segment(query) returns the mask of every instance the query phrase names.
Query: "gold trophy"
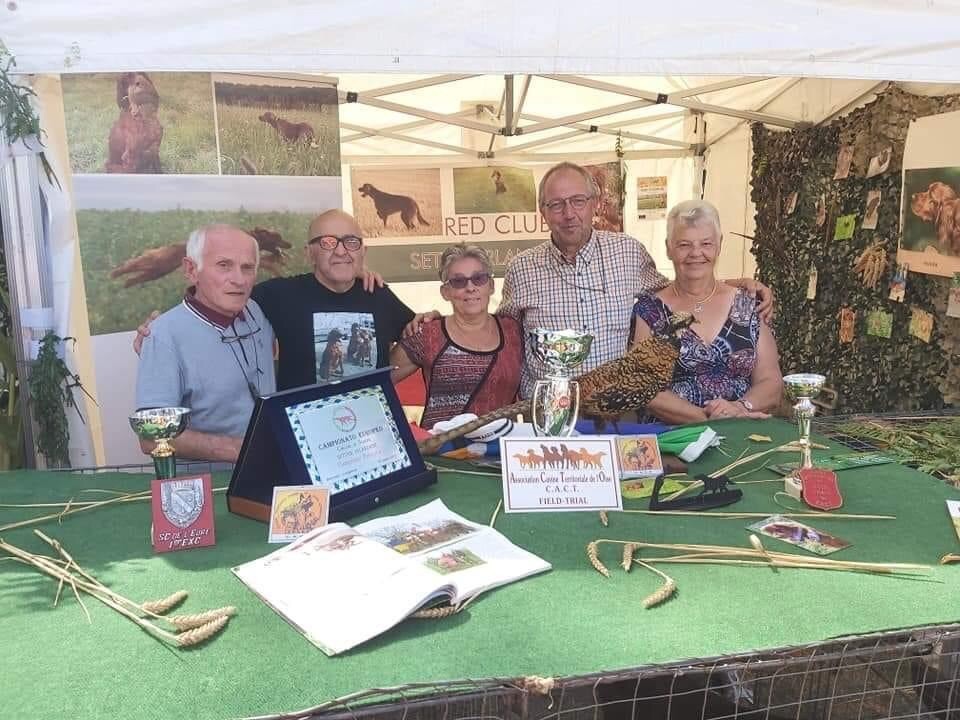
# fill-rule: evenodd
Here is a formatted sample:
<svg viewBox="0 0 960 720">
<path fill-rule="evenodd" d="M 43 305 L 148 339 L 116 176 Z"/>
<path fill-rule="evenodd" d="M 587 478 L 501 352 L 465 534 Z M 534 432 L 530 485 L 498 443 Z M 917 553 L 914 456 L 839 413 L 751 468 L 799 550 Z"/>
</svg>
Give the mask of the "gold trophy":
<svg viewBox="0 0 960 720">
<path fill-rule="evenodd" d="M 573 369 L 580 365 L 590 352 L 593 336 L 574 330 L 561 330 L 557 331 L 538 329 L 530 333 L 529 341 L 533 343 L 534 353 L 548 368 L 546 378 L 536 381 L 532 398 L 531 419 L 535 433 L 540 436 L 568 436 L 574 431 L 579 409 L 579 384 L 569 377 Z"/>
<path fill-rule="evenodd" d="M 816 408 L 812 401 L 819 393 L 825 382 L 825 376 L 817 374 L 800 373 L 788 375 L 783 378 L 784 390 L 787 397 L 791 402 L 795 402 L 794 409 L 798 424 L 800 438 L 799 439 L 801 458 L 799 469 L 813 468 L 810 444 L 810 424 Z"/>
<path fill-rule="evenodd" d="M 181 434 L 187 427 L 190 409 L 181 407 L 166 407 L 137 411 L 129 417 L 130 425 L 140 439 L 156 442 L 156 447 L 151 451 L 157 479 L 166 479 L 176 477 L 176 464 L 174 448 L 169 442 Z"/>
</svg>

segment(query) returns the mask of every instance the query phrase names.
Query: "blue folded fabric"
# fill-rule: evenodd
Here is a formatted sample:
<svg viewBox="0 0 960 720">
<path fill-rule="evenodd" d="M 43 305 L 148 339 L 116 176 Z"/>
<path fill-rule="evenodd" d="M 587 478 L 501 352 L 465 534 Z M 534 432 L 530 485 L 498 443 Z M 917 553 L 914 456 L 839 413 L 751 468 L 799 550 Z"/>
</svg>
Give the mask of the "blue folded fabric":
<svg viewBox="0 0 960 720">
<path fill-rule="evenodd" d="M 670 430 L 671 426 L 660 423 L 631 423 L 618 421 L 616 427 L 611 423 L 607 423 L 598 430 L 593 420 L 579 420 L 576 424 L 576 429 L 580 434 L 591 435 L 605 434 L 624 435 L 659 434 Z"/>
</svg>

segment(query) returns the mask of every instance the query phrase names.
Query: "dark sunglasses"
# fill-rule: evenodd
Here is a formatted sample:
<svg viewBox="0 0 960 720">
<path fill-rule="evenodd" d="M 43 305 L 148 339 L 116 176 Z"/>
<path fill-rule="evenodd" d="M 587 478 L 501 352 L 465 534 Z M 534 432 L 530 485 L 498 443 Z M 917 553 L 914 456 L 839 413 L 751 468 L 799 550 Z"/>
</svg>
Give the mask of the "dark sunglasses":
<svg viewBox="0 0 960 720">
<path fill-rule="evenodd" d="M 330 251 L 335 250 L 338 244 L 342 244 L 345 249 L 349 251 L 357 251 L 362 247 L 363 239 L 353 235 L 338 236 L 330 235 L 323 235 L 310 239 L 308 244 L 319 244 L 322 249 Z"/>
<path fill-rule="evenodd" d="M 446 282 L 450 287 L 457 289 L 464 289 L 469 281 L 476 287 L 483 287 L 487 285 L 491 278 L 491 274 L 486 272 L 479 272 L 468 277 L 462 276 L 457 276 L 449 277 Z"/>
</svg>

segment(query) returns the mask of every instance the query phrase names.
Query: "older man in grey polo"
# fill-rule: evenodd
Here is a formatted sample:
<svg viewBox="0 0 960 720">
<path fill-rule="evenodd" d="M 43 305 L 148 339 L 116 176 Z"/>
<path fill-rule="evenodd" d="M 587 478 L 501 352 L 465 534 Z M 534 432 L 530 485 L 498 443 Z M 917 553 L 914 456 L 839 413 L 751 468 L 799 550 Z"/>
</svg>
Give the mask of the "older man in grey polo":
<svg viewBox="0 0 960 720">
<path fill-rule="evenodd" d="M 187 244 L 184 270 L 190 285 L 182 302 L 153 321 L 150 335 L 143 340 L 137 380 L 136 403 L 138 409 L 177 406 L 192 408 L 189 427 L 174 443 L 178 457 L 233 462 L 238 456 L 256 397 L 276 391 L 273 357 L 274 334 L 271 326 L 250 296 L 256 276 L 260 253 L 255 239 L 243 231 L 228 225 L 210 225 L 192 233 Z M 140 441 L 145 453 L 154 448 L 152 442 Z"/>
</svg>

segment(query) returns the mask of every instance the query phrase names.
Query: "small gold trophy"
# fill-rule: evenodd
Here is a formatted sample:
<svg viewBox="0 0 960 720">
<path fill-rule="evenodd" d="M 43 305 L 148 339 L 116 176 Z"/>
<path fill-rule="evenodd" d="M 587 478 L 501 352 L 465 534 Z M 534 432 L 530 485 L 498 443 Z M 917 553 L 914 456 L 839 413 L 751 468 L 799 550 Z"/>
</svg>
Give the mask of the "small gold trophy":
<svg viewBox="0 0 960 720">
<path fill-rule="evenodd" d="M 795 402 L 794 409 L 799 431 L 799 443 L 801 455 L 799 469 L 807 469 L 813 467 L 810 445 L 810 423 L 817 409 L 811 400 L 818 395 L 825 382 L 825 377 L 818 374 L 801 373 L 784 376 L 783 381 L 785 394 L 789 400 Z"/>
<path fill-rule="evenodd" d="M 180 435 L 187 427 L 190 409 L 181 407 L 168 407 L 137 411 L 129 417 L 130 424 L 137 436 L 144 440 L 156 441 L 156 446 L 151 453 L 154 463 L 157 479 L 166 479 L 176 477 L 176 463 L 174 449 L 169 441 Z"/>
</svg>

